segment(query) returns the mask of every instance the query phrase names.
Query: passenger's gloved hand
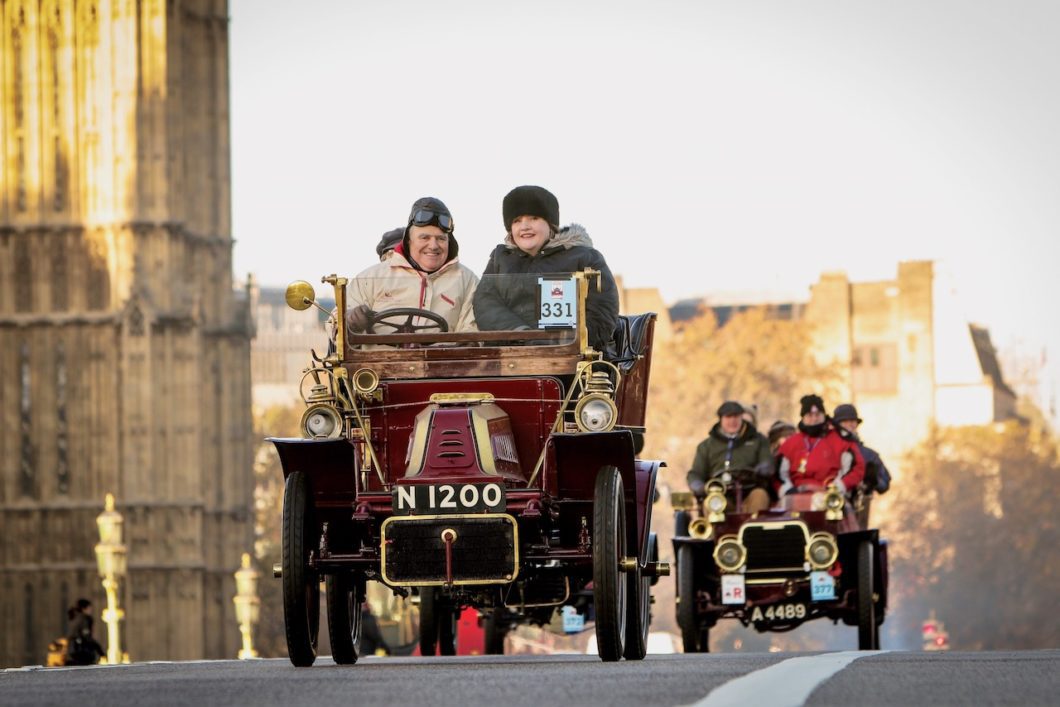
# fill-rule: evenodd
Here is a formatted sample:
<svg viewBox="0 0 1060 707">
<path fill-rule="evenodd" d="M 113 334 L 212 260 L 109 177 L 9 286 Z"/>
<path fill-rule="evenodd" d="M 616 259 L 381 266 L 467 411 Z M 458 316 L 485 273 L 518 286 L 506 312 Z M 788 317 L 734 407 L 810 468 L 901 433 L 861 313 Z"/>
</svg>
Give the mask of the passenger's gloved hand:
<svg viewBox="0 0 1060 707">
<path fill-rule="evenodd" d="M 689 487 L 694 496 L 698 499 L 704 499 L 706 494 L 705 489 L 705 484 L 704 480 L 694 479 L 689 481 Z"/>
<path fill-rule="evenodd" d="M 347 328 L 355 333 L 361 333 L 367 328 L 372 318 L 375 314 L 368 306 L 362 304 L 347 312 L 346 317 Z"/>
<path fill-rule="evenodd" d="M 767 480 L 773 477 L 775 473 L 775 465 L 771 462 L 767 463 L 761 464 L 754 469 L 755 475 L 761 479 L 765 479 Z"/>
</svg>

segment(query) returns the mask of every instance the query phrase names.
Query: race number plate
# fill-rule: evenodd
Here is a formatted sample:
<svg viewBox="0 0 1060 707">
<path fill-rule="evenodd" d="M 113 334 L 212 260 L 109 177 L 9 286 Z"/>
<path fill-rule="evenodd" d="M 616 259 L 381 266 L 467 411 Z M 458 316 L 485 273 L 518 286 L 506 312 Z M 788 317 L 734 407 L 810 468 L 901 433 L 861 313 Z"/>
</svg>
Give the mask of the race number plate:
<svg viewBox="0 0 1060 707">
<path fill-rule="evenodd" d="M 721 574 L 722 604 L 744 604 L 746 600 L 745 583 L 745 579 L 743 575 L 739 574 Z"/>
<path fill-rule="evenodd" d="M 808 614 L 806 605 L 801 603 L 787 603 L 789 604 L 770 605 L 764 609 L 760 606 L 756 606 L 752 612 L 751 617 L 751 621 L 755 623 L 787 623 L 792 621 L 805 619 Z"/>
<path fill-rule="evenodd" d="M 814 601 L 823 601 L 836 599 L 835 578 L 825 571 L 813 571 L 810 576 L 811 598 Z"/>
<path fill-rule="evenodd" d="M 423 514 L 459 514 L 489 512 L 504 512 L 506 508 L 505 486 L 495 483 L 483 484 L 400 485 L 395 488 L 393 495 L 393 512 L 398 515 Z"/>
<path fill-rule="evenodd" d="M 583 614 L 578 613 L 576 609 L 572 606 L 565 606 L 562 610 L 562 622 L 564 632 L 568 634 L 578 633 L 585 629 L 585 619 Z"/>
<path fill-rule="evenodd" d="M 575 279 L 558 280 L 554 279 L 538 278 L 539 298 L 539 319 L 538 326 L 542 328 L 562 327 L 566 328 L 575 327 L 577 318 L 577 288 Z"/>
</svg>

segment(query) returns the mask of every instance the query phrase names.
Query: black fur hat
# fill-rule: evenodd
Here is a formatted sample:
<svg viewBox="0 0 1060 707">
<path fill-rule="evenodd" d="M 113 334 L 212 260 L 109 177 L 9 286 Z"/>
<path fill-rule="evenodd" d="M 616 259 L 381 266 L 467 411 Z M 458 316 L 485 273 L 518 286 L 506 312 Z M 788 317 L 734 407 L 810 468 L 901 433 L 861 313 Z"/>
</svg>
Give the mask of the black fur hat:
<svg viewBox="0 0 1060 707">
<path fill-rule="evenodd" d="M 520 216 L 526 215 L 537 216 L 544 219 L 553 227 L 558 228 L 560 216 L 558 200 L 552 193 L 542 187 L 526 185 L 514 188 L 504 197 L 502 207 L 505 230 L 510 231 L 512 222 Z"/>
</svg>

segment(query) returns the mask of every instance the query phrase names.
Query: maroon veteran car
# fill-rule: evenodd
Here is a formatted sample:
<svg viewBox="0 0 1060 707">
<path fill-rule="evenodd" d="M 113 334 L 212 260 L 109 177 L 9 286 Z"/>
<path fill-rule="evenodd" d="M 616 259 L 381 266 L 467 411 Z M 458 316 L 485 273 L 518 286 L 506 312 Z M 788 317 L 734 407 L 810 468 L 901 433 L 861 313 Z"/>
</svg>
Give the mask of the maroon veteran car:
<svg viewBox="0 0 1060 707">
<path fill-rule="evenodd" d="M 709 652 L 710 629 L 721 619 L 734 619 L 761 632 L 792 630 L 808 620 L 823 618 L 858 626 L 858 645 L 861 650 L 879 649 L 879 625 L 883 622 L 887 605 L 887 545 L 876 529 L 862 529 L 841 490 L 833 486 L 817 488 L 801 487 L 784 496 L 767 511 L 751 514 L 742 511 L 741 478 L 752 472 L 736 469 L 707 484 L 705 499 L 696 499 L 689 493 L 675 493 L 670 497 L 676 510 L 674 546 L 677 570 L 677 617 L 681 630 L 685 652 Z"/>
<path fill-rule="evenodd" d="M 402 309 L 374 312 L 366 333 L 354 334 L 340 321 L 329 354 L 315 358 L 303 377 L 302 439 L 273 439 L 285 476 L 281 575 L 289 656 L 294 665 L 309 666 L 316 659 L 322 577 L 325 583 L 329 638 L 336 663 L 355 663 L 366 582 L 379 582 L 401 596 L 419 595 L 421 654 L 453 654 L 457 614 L 470 606 L 484 616 L 488 649 L 502 650 L 504 632 L 519 623 L 562 624 L 576 630 L 593 619 L 603 660 L 639 659 L 645 656 L 652 580 L 669 571 L 659 560 L 650 521 L 659 461 L 640 460 L 637 453 L 643 436 L 654 314 L 620 318 L 614 350 L 606 355 L 588 345 L 584 303 L 594 272 L 539 277 L 541 322 L 535 330 L 453 332 L 429 310 Z M 286 300 L 296 310 L 314 305 L 313 287 L 303 281 L 289 286 Z M 330 275 L 338 311 L 345 311 L 347 280 Z"/>
</svg>

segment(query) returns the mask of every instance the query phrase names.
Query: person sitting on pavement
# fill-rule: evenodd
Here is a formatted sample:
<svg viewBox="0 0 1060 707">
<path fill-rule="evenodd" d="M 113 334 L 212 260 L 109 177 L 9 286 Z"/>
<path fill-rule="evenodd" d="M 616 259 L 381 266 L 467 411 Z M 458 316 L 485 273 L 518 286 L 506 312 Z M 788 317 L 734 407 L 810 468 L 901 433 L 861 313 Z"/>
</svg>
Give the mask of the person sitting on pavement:
<svg viewBox="0 0 1060 707">
<path fill-rule="evenodd" d="M 811 394 L 802 397 L 798 430 L 779 447 L 778 492 L 781 496 L 800 489 L 818 490 L 834 483 L 849 497 L 864 477 L 865 464 L 857 445 L 851 440 L 843 439 L 830 424 L 826 416 L 824 403 L 821 397 Z"/>
<path fill-rule="evenodd" d="M 841 404 L 836 407 L 832 416 L 832 420 L 840 436 L 857 444 L 865 463 L 865 474 L 860 486 L 862 506 L 859 516 L 863 527 L 867 527 L 869 507 L 873 493 L 885 494 L 889 488 L 891 477 L 879 454 L 874 450 L 864 445 L 858 433 L 858 428 L 863 421 L 859 416 L 856 407 L 852 404 Z"/>
<path fill-rule="evenodd" d="M 476 331 L 472 297 L 479 279 L 472 271 L 458 261 L 459 246 L 453 234 L 453 219 L 444 202 L 432 197 L 423 197 L 414 203 L 399 242 L 388 257 L 359 273 L 348 285 L 347 329 L 354 334 L 366 331 L 375 315 L 396 308 L 426 309 L 444 318 L 450 332 Z M 437 326 L 427 318 L 417 318 L 414 323 L 426 332 L 437 331 Z M 392 333 L 385 330 L 375 333 Z"/>
<path fill-rule="evenodd" d="M 67 611 L 68 620 L 66 665 L 96 665 L 104 654 L 103 649 L 93 636 L 93 628 L 92 605 L 88 599 L 82 598 Z"/>
<path fill-rule="evenodd" d="M 790 423 L 784 420 L 776 420 L 771 426 L 768 432 L 768 438 L 770 445 L 771 452 L 775 457 L 779 448 L 788 438 L 796 432 L 796 428 Z"/>
<path fill-rule="evenodd" d="M 603 255 L 595 249 L 585 229 L 576 223 L 561 228 L 558 200 L 552 193 L 539 186 L 518 186 L 503 197 L 502 212 L 506 232 L 504 243 L 497 246 L 490 256 L 474 298 L 475 317 L 480 330 L 524 330 L 537 328 L 539 319 L 538 276 L 571 273 L 590 268 L 600 271 L 600 292 L 594 282 L 590 285 L 586 306 L 587 327 L 590 346 L 600 351 L 611 341 L 618 321 L 618 292 L 614 279 Z M 499 278 L 495 275 L 517 276 Z"/>
<path fill-rule="evenodd" d="M 770 451 L 768 442 L 755 426 L 744 419 L 744 407 L 736 401 L 726 401 L 717 409 L 718 421 L 711 429 L 707 437 L 697 446 L 692 468 L 686 475 L 690 490 L 699 498 L 704 497 L 706 484 L 709 480 L 721 477 L 726 471 L 749 470 L 753 471 L 753 482 L 749 485 L 744 485 L 742 511 L 748 513 L 762 512 L 770 507 L 770 486 L 774 471 L 774 459 Z"/>
</svg>

